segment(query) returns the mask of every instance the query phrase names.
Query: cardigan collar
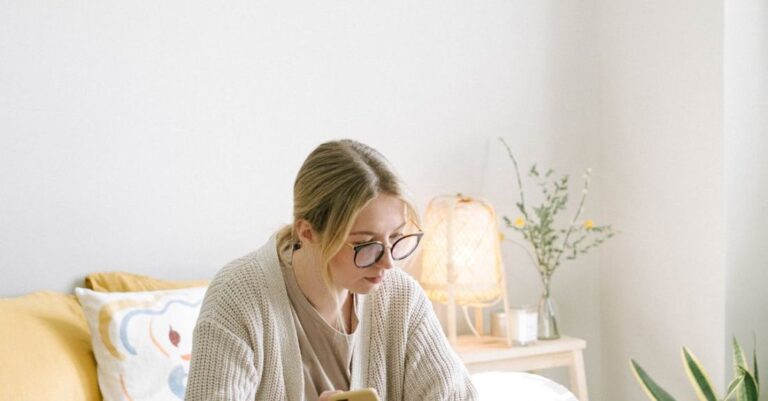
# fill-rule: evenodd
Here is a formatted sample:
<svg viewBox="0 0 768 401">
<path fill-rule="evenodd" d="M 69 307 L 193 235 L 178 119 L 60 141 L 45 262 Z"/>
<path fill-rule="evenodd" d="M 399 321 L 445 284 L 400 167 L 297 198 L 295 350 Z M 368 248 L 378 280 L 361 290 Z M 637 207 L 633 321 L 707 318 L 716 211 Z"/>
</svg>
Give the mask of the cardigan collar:
<svg viewBox="0 0 768 401">
<path fill-rule="evenodd" d="M 281 358 L 287 401 L 303 401 L 304 377 L 301 359 L 298 341 L 298 335 L 295 328 L 285 282 L 281 271 L 277 246 L 276 233 L 260 248 L 256 252 L 256 257 L 265 275 L 268 293 L 275 311 L 277 331 L 280 336 L 279 340 L 283 347 Z M 359 327 L 360 333 L 356 338 L 355 351 L 352 358 L 350 389 L 358 389 L 364 387 L 369 368 L 368 357 L 370 342 L 370 324 L 372 320 L 371 309 L 367 307 L 367 295 L 357 294 L 358 309 L 362 311 L 360 316 Z"/>
</svg>

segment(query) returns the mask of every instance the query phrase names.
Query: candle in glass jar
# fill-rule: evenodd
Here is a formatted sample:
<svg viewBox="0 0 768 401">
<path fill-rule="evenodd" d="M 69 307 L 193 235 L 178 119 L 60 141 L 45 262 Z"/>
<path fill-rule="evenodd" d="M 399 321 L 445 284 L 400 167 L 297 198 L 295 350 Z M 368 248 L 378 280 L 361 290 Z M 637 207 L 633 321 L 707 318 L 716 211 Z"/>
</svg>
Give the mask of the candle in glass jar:
<svg viewBox="0 0 768 401">
<path fill-rule="evenodd" d="M 536 341 L 537 337 L 537 316 L 538 314 L 535 308 L 527 306 L 516 308 L 510 310 L 510 315 L 507 324 L 508 329 L 511 333 L 511 337 L 514 344 L 522 346 L 528 345 Z"/>
</svg>

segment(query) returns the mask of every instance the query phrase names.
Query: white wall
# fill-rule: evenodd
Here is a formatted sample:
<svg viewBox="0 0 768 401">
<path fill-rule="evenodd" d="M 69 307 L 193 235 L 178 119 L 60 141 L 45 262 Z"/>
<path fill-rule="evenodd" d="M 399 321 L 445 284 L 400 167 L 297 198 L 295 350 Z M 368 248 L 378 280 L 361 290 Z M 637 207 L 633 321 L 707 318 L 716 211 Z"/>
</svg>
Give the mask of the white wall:
<svg viewBox="0 0 768 401">
<path fill-rule="evenodd" d="M 768 98 L 768 5 L 760 1 L 694 2 L 602 2 L 599 8 L 600 74 L 602 101 L 602 165 L 611 170 L 603 197 L 606 215 L 625 230 L 601 262 L 603 365 L 619 367 L 630 357 L 638 359 L 649 372 L 676 397 L 692 393 L 677 356 L 679 347 L 686 344 L 699 356 L 721 392 L 733 374 L 730 364 L 731 337 L 735 334 L 750 353 L 753 333 L 757 335 L 760 361 L 766 359 L 768 300 L 763 287 L 768 280 L 764 262 L 768 254 L 762 244 L 767 235 L 768 164 L 763 154 L 767 148 Z M 603 369 L 606 399 L 642 400 L 646 399 L 626 369 Z"/>
<path fill-rule="evenodd" d="M 753 333 L 757 338 L 758 359 L 764 366 L 768 360 L 768 293 L 764 290 L 768 279 L 768 248 L 764 245 L 768 235 L 768 161 L 765 154 L 768 149 L 768 50 L 768 2 L 756 0 L 725 1 L 724 47 L 725 51 L 724 77 L 725 81 L 725 175 L 727 252 L 726 256 L 727 282 L 726 337 L 726 361 L 731 362 L 731 337 L 736 336 L 748 353 L 753 351 Z M 768 400 L 768 391 L 762 391 L 761 400 Z"/>
<path fill-rule="evenodd" d="M 514 7 L 503 1 L 477 8 L 460 3 L 356 3 L 352 4 L 286 3 L 131 2 L 65 3 L 38 0 L 5 4 L 0 15 L 0 101 L 1 141 L 0 265 L 4 271 L 0 294 L 11 295 L 42 288 L 66 290 L 81 280 L 88 271 L 122 269 L 168 277 L 208 277 L 225 262 L 259 245 L 271 231 L 290 219 L 291 182 L 304 156 L 324 139 L 351 136 L 382 149 L 402 171 L 422 202 L 439 191 L 477 191 L 484 137 L 503 134 L 515 119 L 507 111 L 510 104 L 527 113 L 520 91 L 536 73 L 523 80 L 509 73 L 516 68 L 535 70 L 542 61 L 520 62 L 533 45 L 515 36 Z M 547 98 L 532 104 L 534 116 Z"/>
<path fill-rule="evenodd" d="M 725 269 L 723 114 L 723 68 L 722 56 L 723 6 L 721 2 L 690 0 L 673 2 L 603 1 L 600 7 L 600 29 L 602 101 L 602 164 L 607 170 L 603 204 L 607 217 L 623 232 L 603 255 L 600 276 L 604 376 L 604 400 L 640 401 L 647 399 L 631 374 L 628 360 L 636 358 L 656 380 L 677 398 L 693 396 L 680 361 L 680 347 L 687 346 L 697 355 L 722 392 L 724 384 Z"/>
</svg>

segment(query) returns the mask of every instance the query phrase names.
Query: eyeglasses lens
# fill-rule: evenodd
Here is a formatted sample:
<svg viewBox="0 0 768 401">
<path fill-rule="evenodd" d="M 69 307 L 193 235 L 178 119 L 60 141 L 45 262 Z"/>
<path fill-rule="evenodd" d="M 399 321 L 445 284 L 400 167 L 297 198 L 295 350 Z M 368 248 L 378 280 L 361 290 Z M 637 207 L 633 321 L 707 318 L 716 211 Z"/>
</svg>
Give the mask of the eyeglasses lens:
<svg viewBox="0 0 768 401">
<path fill-rule="evenodd" d="M 416 248 L 418 246 L 420 237 L 416 235 L 408 235 L 400 239 L 393 245 L 392 250 L 392 258 L 395 260 L 401 260 L 409 256 Z"/>
<path fill-rule="evenodd" d="M 367 267 L 374 264 L 378 260 L 384 249 L 383 245 L 376 243 L 372 243 L 359 248 L 355 257 L 355 264 L 359 267 Z"/>
</svg>

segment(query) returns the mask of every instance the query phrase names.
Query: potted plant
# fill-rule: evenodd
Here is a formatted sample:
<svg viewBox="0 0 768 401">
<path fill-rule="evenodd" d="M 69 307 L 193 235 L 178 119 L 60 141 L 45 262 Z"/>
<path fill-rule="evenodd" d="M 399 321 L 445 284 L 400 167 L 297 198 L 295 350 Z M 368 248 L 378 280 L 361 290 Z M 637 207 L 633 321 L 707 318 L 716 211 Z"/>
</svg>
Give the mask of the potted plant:
<svg viewBox="0 0 768 401">
<path fill-rule="evenodd" d="M 579 202 L 571 218 L 563 222 L 557 219 L 558 214 L 566 210 L 569 199 L 569 175 L 556 176 L 553 169 L 548 169 L 545 173 L 541 173 L 535 164 L 528 170 L 528 176 L 539 188 L 544 200 L 537 206 L 532 207 L 526 203 L 525 193 L 516 158 L 503 138 L 499 138 L 513 163 L 521 200 L 516 205 L 519 215 L 513 219 L 503 216 L 506 226 L 519 233 L 529 246 L 524 246 L 538 271 L 543 285 L 543 292 L 539 302 L 538 315 L 538 338 L 543 339 L 559 339 L 556 309 L 550 291 L 551 277 L 564 260 L 572 260 L 598 246 L 615 234 L 611 225 L 596 225 L 592 219 L 581 219 L 589 189 L 591 169 L 587 168 L 583 175 L 584 180 Z M 533 253 L 528 249 L 532 247 Z"/>
<path fill-rule="evenodd" d="M 756 353 L 753 349 L 753 371 L 749 369 L 744 353 L 736 338 L 733 338 L 733 362 L 735 378 L 730 382 L 725 397 L 717 397 L 713 384 L 695 356 L 684 346 L 682 350 L 683 363 L 688 377 L 700 401 L 725 401 L 729 400 L 744 401 L 758 401 L 759 393 L 758 367 Z M 673 397 L 653 380 L 633 358 L 630 364 L 636 378 L 650 399 L 654 401 L 676 401 Z"/>
</svg>

